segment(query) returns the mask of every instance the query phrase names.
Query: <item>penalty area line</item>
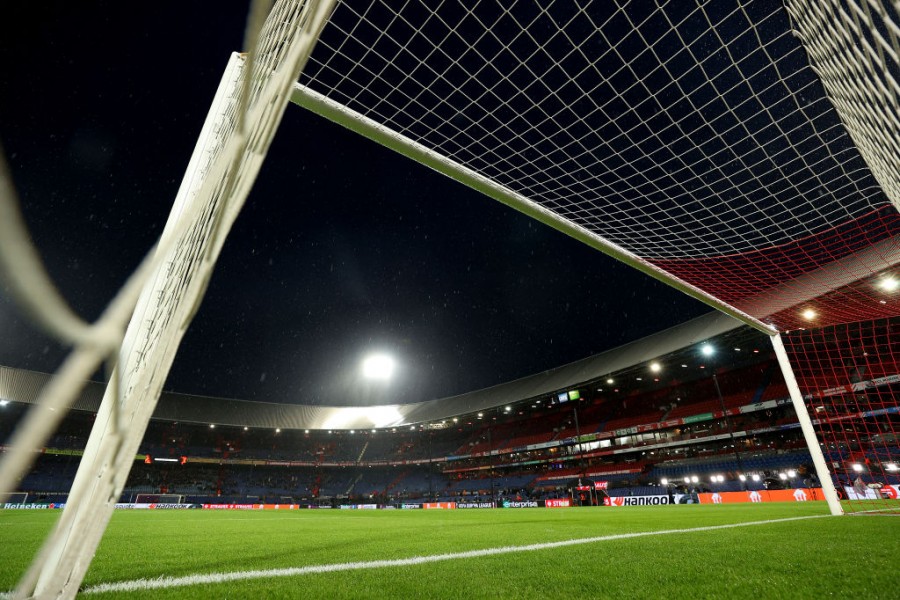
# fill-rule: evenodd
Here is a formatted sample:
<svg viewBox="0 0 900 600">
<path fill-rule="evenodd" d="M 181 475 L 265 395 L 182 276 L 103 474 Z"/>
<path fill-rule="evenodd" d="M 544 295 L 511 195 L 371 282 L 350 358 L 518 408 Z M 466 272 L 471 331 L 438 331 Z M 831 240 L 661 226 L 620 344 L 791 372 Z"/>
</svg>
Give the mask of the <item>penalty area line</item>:
<svg viewBox="0 0 900 600">
<path fill-rule="evenodd" d="M 181 587 L 206 584 L 215 584 L 256 579 L 286 577 L 357 570 L 412 566 L 447 561 L 542 550 L 611 541 L 647 537 L 711 531 L 831 517 L 831 515 L 813 515 L 679 529 L 673 529 L 608 535 L 515 546 L 506 546 L 459 552 L 420 556 L 400 559 L 353 562 L 258 570 L 201 574 L 177 577 L 161 577 L 153 579 L 142 579 L 98 584 L 84 588 L 80 593 L 91 594 L 111 592 L 128 592 Z"/>
</svg>

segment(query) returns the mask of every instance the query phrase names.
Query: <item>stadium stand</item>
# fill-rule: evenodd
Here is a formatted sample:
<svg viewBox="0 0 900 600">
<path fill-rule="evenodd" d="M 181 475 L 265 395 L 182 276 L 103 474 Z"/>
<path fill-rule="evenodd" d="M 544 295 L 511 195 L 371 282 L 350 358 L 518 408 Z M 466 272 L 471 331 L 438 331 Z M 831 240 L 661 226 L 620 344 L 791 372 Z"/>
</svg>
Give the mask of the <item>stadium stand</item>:
<svg viewBox="0 0 900 600">
<path fill-rule="evenodd" d="M 604 482 L 611 496 L 666 494 L 670 492 L 754 490 L 810 482 L 815 476 L 783 381 L 770 352 L 737 351 L 727 360 L 698 362 L 688 349 L 664 357 L 672 370 L 658 377 L 646 377 L 641 365 L 579 384 L 575 400 L 565 391 L 432 422 L 370 430 L 266 428 L 154 419 L 148 428 L 122 497 L 125 501 L 142 493 L 174 493 L 194 502 L 238 502 L 259 501 L 333 504 L 366 500 L 385 504 L 420 499 L 451 500 L 466 498 L 537 498 L 569 493 L 568 482 L 583 476 Z M 94 418 L 92 410 L 72 411 L 42 452 L 32 471 L 20 482 L 19 489 L 42 498 L 65 498 Z M 895 413 L 875 415 L 865 428 L 834 417 L 834 409 L 824 405 L 817 413 L 823 427 L 853 433 L 827 450 L 827 460 L 843 467 L 839 477 L 849 478 L 853 464 L 880 465 L 895 447 Z M 25 403 L 7 401 L 0 409 L 0 447 L 24 414 Z M 885 483 L 899 480 L 892 470 Z M 753 340 L 741 342 L 751 349 Z"/>
</svg>

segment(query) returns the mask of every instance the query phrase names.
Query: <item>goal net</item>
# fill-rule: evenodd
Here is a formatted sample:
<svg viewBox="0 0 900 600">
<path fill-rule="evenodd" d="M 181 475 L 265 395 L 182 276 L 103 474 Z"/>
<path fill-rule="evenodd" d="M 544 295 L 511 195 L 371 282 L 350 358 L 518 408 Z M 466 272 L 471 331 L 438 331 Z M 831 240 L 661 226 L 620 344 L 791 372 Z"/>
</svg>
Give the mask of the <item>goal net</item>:
<svg viewBox="0 0 900 600">
<path fill-rule="evenodd" d="M 77 385 L 104 360 L 115 369 L 65 512 L 16 592 L 20 595 L 74 596 L 106 525 L 184 330 L 191 320 L 224 239 L 261 164 L 289 96 L 292 100 L 500 200 L 771 335 L 832 512 L 893 509 L 889 495 L 898 462 L 894 329 L 899 312 L 893 271 L 900 255 L 897 239 L 900 198 L 900 57 L 898 0 L 643 2 L 427 2 L 279 0 L 261 29 L 255 25 L 267 2 L 253 2 L 248 28 L 249 54 L 230 61 L 158 247 L 95 326 L 78 323 L 42 277 L 15 277 L 32 271 L 28 244 L 11 207 L 9 177 L 0 177 L 0 263 L 16 294 L 40 324 L 76 349 L 43 395 L 42 404 L 57 410 L 25 419 L 0 467 L 0 495 L 28 468 L 28 449 L 40 445 L 77 393 Z"/>
<path fill-rule="evenodd" d="M 832 511 L 897 509 L 896 494 L 897 365 L 893 351 L 892 325 L 898 314 L 897 279 L 900 184 L 900 90 L 898 2 L 858 1 L 713 2 L 507 4 L 498 2 L 407 3 L 398 11 L 388 2 L 340 4 L 294 93 L 295 102 L 410 156 L 642 270 L 771 335 Z M 822 391 L 838 387 L 849 392 L 835 395 L 823 414 Z M 851 357 L 862 354 L 869 358 L 863 376 Z M 845 469 L 855 472 L 856 492 L 848 493 Z M 850 393 L 865 384 L 867 393 Z"/>
<path fill-rule="evenodd" d="M 145 503 L 152 504 L 182 504 L 184 500 L 184 495 L 174 494 L 162 494 L 143 493 L 135 495 L 134 503 L 139 504 Z"/>
<path fill-rule="evenodd" d="M 13 492 L 8 494 L 5 498 L 4 502 L 7 507 L 11 506 L 16 507 L 14 506 L 25 505 L 28 501 L 30 495 L 26 492 Z"/>
</svg>

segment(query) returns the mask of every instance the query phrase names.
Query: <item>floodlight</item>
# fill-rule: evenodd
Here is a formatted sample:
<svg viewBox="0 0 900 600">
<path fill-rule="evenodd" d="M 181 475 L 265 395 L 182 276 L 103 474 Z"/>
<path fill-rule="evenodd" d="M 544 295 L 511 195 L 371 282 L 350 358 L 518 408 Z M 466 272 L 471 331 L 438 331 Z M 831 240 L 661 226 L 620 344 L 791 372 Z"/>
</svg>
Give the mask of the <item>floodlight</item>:
<svg viewBox="0 0 900 600">
<path fill-rule="evenodd" d="M 661 366 L 658 362 L 654 362 L 650 364 L 650 369 L 653 373 L 657 373 L 661 371 Z"/>
<path fill-rule="evenodd" d="M 699 477 L 695 475 L 691 477 L 691 482 L 694 483 L 698 483 L 699 481 Z"/>
<path fill-rule="evenodd" d="M 685 478 L 684 476 L 684 482 L 686 483 L 690 483 L 690 478 L 686 476 Z"/>
<path fill-rule="evenodd" d="M 9 404 L 9 400 L 4 399 L 0 399 L 0 406 L 5 406 Z"/>
<path fill-rule="evenodd" d="M 209 427 L 210 429 L 214 429 L 215 428 L 215 424 L 210 424 Z"/>
<path fill-rule="evenodd" d="M 879 286 L 884 290 L 890 292 L 894 291 L 900 286 L 900 282 L 892 276 L 888 276 L 881 280 Z"/>
<path fill-rule="evenodd" d="M 701 353 L 705 356 L 711 356 L 714 352 L 715 351 L 712 345 L 708 344 L 703 344 L 701 347 Z"/>
<path fill-rule="evenodd" d="M 787 471 L 787 475 L 789 478 L 793 478 L 796 477 L 797 473 L 795 470 L 791 469 Z"/>
<path fill-rule="evenodd" d="M 280 433 L 281 431 L 281 429 L 280 428 L 276 428 L 275 433 Z"/>
<path fill-rule="evenodd" d="M 896 463 L 888 463 L 886 464 L 885 465 L 885 470 L 892 472 L 896 472 L 896 471 L 900 470 L 900 469 Z"/>
<path fill-rule="evenodd" d="M 756 482 L 760 481 L 760 476 L 757 474 L 753 474 L 751 477 L 752 481 Z"/>
<path fill-rule="evenodd" d="M 852 466 L 853 471 L 858 472 L 862 472 L 864 469 L 862 465 L 858 463 L 853 463 Z"/>
<path fill-rule="evenodd" d="M 803 318 L 809 321 L 813 320 L 816 316 L 817 314 L 813 309 L 807 308 L 809 309 L 805 309 L 802 313 Z"/>
<path fill-rule="evenodd" d="M 746 475 L 740 473 L 738 477 L 741 482 L 745 482 L 747 479 Z"/>
<path fill-rule="evenodd" d="M 779 473 L 779 478 L 784 481 L 786 481 L 788 478 L 787 474 L 783 473 L 785 472 L 780 472 L 782 473 Z"/>
<path fill-rule="evenodd" d="M 662 478 L 660 481 L 661 485 L 665 486 L 668 485 L 669 482 L 667 478 Z"/>
<path fill-rule="evenodd" d="M 384 354 L 374 354 L 365 358 L 362 364 L 362 370 L 363 374 L 367 379 L 380 380 L 388 380 L 393 373 L 395 365 L 393 358 Z"/>
<path fill-rule="evenodd" d="M 614 381 L 612 378 L 608 378 L 606 381 L 607 384 L 611 385 L 615 382 Z"/>
</svg>

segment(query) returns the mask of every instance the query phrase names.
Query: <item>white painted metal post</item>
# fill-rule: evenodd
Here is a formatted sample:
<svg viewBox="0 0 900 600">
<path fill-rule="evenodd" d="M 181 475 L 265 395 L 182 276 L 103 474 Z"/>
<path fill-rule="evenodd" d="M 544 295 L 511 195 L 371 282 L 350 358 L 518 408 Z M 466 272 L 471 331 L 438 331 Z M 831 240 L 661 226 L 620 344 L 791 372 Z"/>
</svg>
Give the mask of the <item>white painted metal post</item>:
<svg viewBox="0 0 900 600">
<path fill-rule="evenodd" d="M 297 82 L 290 97 L 292 102 L 365 137 L 399 153 L 511 207 L 646 274 L 651 276 L 768 335 L 775 333 L 773 327 L 709 294 L 696 286 L 665 271 L 648 261 L 592 231 L 550 210 L 518 193 L 392 129 L 365 116 Z"/>
<path fill-rule="evenodd" d="M 770 337 L 782 372 L 807 445 L 809 450 L 828 505 L 832 515 L 842 515 L 843 511 L 833 481 L 818 440 L 784 346 L 779 333 Z"/>
</svg>

